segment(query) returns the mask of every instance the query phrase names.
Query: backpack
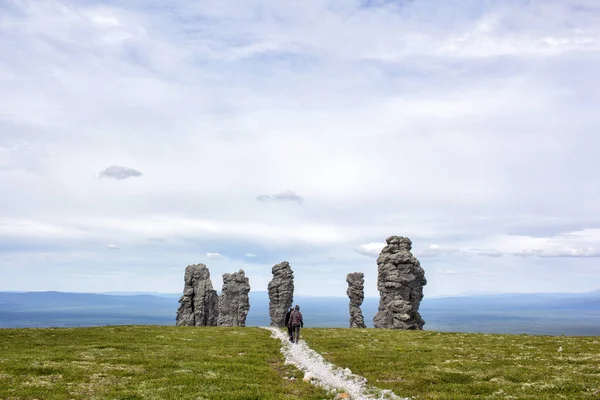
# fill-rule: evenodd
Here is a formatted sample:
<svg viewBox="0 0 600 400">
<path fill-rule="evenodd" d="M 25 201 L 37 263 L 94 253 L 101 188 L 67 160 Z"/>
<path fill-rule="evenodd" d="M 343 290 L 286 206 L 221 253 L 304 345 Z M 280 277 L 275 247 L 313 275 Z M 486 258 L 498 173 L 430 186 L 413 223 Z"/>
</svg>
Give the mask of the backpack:
<svg viewBox="0 0 600 400">
<path fill-rule="evenodd" d="M 290 325 L 294 326 L 298 326 L 301 325 L 302 318 L 302 314 L 299 311 L 295 310 L 291 312 L 290 319 Z"/>
</svg>

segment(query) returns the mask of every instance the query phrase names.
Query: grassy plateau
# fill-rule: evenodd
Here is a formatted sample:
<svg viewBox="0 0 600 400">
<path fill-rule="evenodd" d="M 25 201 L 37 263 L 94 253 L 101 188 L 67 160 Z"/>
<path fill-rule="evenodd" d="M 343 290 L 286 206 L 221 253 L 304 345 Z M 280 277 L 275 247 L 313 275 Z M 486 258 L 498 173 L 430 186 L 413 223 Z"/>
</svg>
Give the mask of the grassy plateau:
<svg viewBox="0 0 600 400">
<path fill-rule="evenodd" d="M 600 337 L 537 336 L 521 335 L 446 333 L 427 331 L 401 331 L 366 329 L 315 329 L 303 330 L 304 338 L 311 347 L 337 366 L 350 368 L 354 373 L 364 376 L 374 386 L 393 390 L 397 395 L 422 399 L 600 399 Z"/>
<path fill-rule="evenodd" d="M 270 332 L 260 328 L 182 327 L 148 326 L 120 326 L 88 328 L 0 329 L 0 399 L 175 399 L 179 400 L 192 399 L 322 399 L 327 397 L 324 391 L 302 381 L 303 373 L 286 364 L 280 350 L 280 342 L 270 338 Z"/>
<path fill-rule="evenodd" d="M 301 372 L 284 363 L 279 341 L 272 339 L 268 331 L 258 328 L 201 328 L 154 326 L 107 326 L 87 328 L 0 329 L 0 399 L 325 399 L 332 398 L 325 391 L 303 382 Z M 309 345 L 330 361 L 367 378 L 370 385 L 393 390 L 397 395 L 421 399 L 600 399 L 600 337 L 577 337 L 443 333 L 427 331 L 398 331 L 367 329 L 346 329 L 308 328 L 301 333 Z"/>
</svg>

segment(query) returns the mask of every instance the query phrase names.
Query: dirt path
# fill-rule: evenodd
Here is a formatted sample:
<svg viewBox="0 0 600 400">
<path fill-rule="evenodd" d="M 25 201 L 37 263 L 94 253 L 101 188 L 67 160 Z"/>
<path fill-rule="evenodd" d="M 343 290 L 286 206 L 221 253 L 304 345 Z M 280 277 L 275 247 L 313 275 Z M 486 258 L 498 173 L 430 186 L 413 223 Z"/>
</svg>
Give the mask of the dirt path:
<svg viewBox="0 0 600 400">
<path fill-rule="evenodd" d="M 354 374 L 348 369 L 342 369 L 324 360 L 322 356 L 308 347 L 302 339 L 298 344 L 290 343 L 286 333 L 277 328 L 271 327 L 263 327 L 271 332 L 273 338 L 278 339 L 282 342 L 282 346 L 281 350 L 285 357 L 287 364 L 292 364 L 305 373 L 304 380 L 308 380 L 313 384 L 322 387 L 331 392 L 340 394 L 345 393 L 351 397 L 345 397 L 354 400 L 377 400 L 382 399 L 405 400 L 411 400 L 408 398 L 401 398 L 389 390 L 383 390 L 367 386 L 365 378 Z"/>
</svg>

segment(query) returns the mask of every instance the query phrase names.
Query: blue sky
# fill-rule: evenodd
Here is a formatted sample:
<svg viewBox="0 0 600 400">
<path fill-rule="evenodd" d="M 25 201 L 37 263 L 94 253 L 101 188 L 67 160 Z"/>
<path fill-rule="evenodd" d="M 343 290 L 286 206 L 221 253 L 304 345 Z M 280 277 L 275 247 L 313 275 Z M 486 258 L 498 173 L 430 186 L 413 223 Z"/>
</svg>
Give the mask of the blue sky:
<svg viewBox="0 0 600 400">
<path fill-rule="evenodd" d="M 223 273 L 245 269 L 253 290 L 266 290 L 272 265 L 287 259 L 295 270 L 297 294 L 344 296 L 347 272 L 364 271 L 367 296 L 376 296 L 376 256 L 388 235 L 409 236 L 427 276 L 426 296 L 472 292 L 588 291 L 600 288 L 599 130 L 600 122 L 600 5 L 596 0 L 546 1 L 234 1 L 162 2 L 140 1 L 8 1 L 0 3 L 0 238 L 0 290 L 125 291 L 181 292 L 185 265 L 202 262 L 209 266 L 217 289 Z"/>
</svg>

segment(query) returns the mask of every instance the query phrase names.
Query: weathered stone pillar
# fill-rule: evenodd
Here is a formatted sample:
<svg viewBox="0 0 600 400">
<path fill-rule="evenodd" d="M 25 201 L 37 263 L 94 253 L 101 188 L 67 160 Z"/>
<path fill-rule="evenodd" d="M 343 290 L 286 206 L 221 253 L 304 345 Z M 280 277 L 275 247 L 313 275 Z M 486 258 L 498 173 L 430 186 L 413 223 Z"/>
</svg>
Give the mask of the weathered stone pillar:
<svg viewBox="0 0 600 400">
<path fill-rule="evenodd" d="M 244 327 L 247 315 L 250 308 L 249 297 L 250 286 L 248 277 L 246 277 L 243 269 L 236 273 L 225 273 L 223 276 L 223 286 L 218 302 L 218 317 L 217 326 L 223 326 Z"/>
<path fill-rule="evenodd" d="M 363 315 L 360 307 L 364 300 L 364 274 L 359 272 L 354 272 L 347 275 L 346 281 L 348 284 L 347 294 L 350 300 L 349 306 L 350 320 L 350 328 L 366 328 Z"/>
<path fill-rule="evenodd" d="M 176 326 L 215 326 L 217 323 L 218 311 L 217 307 L 218 299 L 217 292 L 213 288 L 208 268 L 203 264 L 195 264 L 186 267 L 184 279 L 185 283 L 183 294 L 179 301 L 180 305 L 177 311 L 176 322 Z"/>
<path fill-rule="evenodd" d="M 425 323 L 418 311 L 423 295 L 423 287 L 427 282 L 425 278 L 424 271 L 421 267 L 419 261 L 411 254 L 412 243 L 409 238 L 398 236 L 391 236 L 386 240 L 387 244 L 382 250 L 377 260 L 378 270 L 378 289 L 380 293 L 380 299 L 378 311 L 373 320 L 375 328 L 406 329 L 421 329 Z"/>
<path fill-rule="evenodd" d="M 273 266 L 272 269 L 273 279 L 268 283 L 269 305 L 269 314 L 271 319 L 270 326 L 284 326 L 286 311 L 292 306 L 294 289 L 293 278 L 294 280 L 293 272 L 288 262 L 285 261 Z"/>
</svg>

